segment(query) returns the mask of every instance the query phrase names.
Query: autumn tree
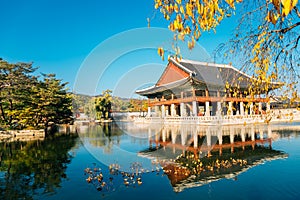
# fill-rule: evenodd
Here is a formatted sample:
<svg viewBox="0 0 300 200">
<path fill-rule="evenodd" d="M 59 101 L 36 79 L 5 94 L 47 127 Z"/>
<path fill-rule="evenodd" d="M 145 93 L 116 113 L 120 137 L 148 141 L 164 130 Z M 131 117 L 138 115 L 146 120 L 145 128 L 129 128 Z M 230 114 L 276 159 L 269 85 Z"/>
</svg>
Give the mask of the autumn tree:
<svg viewBox="0 0 300 200">
<path fill-rule="evenodd" d="M 299 74 L 299 66 L 300 16 L 299 5 L 298 0 L 256 0 L 252 1 L 232 0 L 154 0 L 155 4 L 155 9 L 158 9 L 169 23 L 168 28 L 174 32 L 174 41 L 180 40 L 186 41 L 189 48 L 192 50 L 203 32 L 216 31 L 216 27 L 226 18 L 230 17 L 236 13 L 241 17 L 236 27 L 233 39 L 229 41 L 225 48 L 228 62 L 233 62 L 234 66 L 239 66 L 256 78 L 253 89 L 248 92 L 255 92 L 264 81 L 266 89 L 271 81 L 278 81 L 286 83 L 287 91 L 292 91 L 291 95 L 293 99 L 297 99 L 297 92 L 294 86 L 298 84 Z M 157 53 L 164 58 L 164 49 L 160 47 Z M 180 57 L 179 48 L 175 45 L 174 49 L 177 57 Z"/>
<path fill-rule="evenodd" d="M 269 87 L 272 81 L 277 81 L 285 84 L 282 90 L 282 95 L 286 97 L 291 97 L 291 102 L 298 99 L 297 90 L 299 75 L 300 59 L 299 55 L 300 25 L 300 18 L 299 5 L 296 0 L 287 0 L 283 1 L 275 0 L 270 1 L 252 1 L 241 5 L 242 10 L 238 25 L 235 30 L 234 37 L 226 44 L 225 53 L 228 59 L 234 63 L 239 63 L 244 71 L 256 78 L 254 79 L 252 88 L 249 88 L 249 93 L 257 93 Z M 263 84 L 265 88 L 261 88 Z"/>
<path fill-rule="evenodd" d="M 95 106 L 97 119 L 101 119 L 102 118 L 106 119 L 111 118 L 110 114 L 111 114 L 112 101 L 112 97 L 111 95 L 112 91 L 110 90 L 106 90 L 102 92 L 102 95 L 96 98 L 95 99 Z"/>
<path fill-rule="evenodd" d="M 88 116 L 90 115 L 91 109 L 88 108 L 92 107 L 89 105 L 91 104 L 90 102 L 92 102 L 92 104 L 93 108 L 94 106 L 94 100 L 93 103 L 92 101 L 92 97 L 87 95 L 78 94 L 74 94 L 72 95 L 73 99 L 73 112 L 78 114 L 80 113 L 84 113 Z"/>
</svg>

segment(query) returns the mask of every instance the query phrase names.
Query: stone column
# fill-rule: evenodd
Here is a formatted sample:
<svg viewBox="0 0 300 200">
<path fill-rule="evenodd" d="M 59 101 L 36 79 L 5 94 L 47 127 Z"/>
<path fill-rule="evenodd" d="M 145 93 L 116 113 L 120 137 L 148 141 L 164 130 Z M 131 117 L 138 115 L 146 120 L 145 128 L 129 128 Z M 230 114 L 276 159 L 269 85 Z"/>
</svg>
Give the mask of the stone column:
<svg viewBox="0 0 300 200">
<path fill-rule="evenodd" d="M 210 116 L 210 110 L 209 106 L 210 106 L 208 101 L 206 102 L 205 103 L 205 116 Z"/>
<path fill-rule="evenodd" d="M 251 138 L 252 141 L 255 141 L 255 135 L 254 126 L 252 125 L 250 130 Z"/>
<path fill-rule="evenodd" d="M 259 133 L 260 140 L 264 139 L 264 133 L 262 129 L 261 130 L 260 128 Z"/>
<path fill-rule="evenodd" d="M 197 116 L 197 109 L 198 105 L 196 104 L 199 104 L 195 101 L 193 101 L 192 103 L 193 113 L 192 111 L 193 115 L 193 116 Z"/>
<path fill-rule="evenodd" d="M 211 138 L 211 130 L 212 129 L 208 128 L 206 134 L 206 141 L 207 139 L 206 143 L 207 141 L 207 146 L 210 147 L 211 147 L 212 144 L 211 141 L 212 143 Z"/>
<path fill-rule="evenodd" d="M 162 131 L 162 141 L 165 142 L 166 142 L 166 136 L 167 138 L 166 133 L 166 128 L 163 128 Z"/>
<path fill-rule="evenodd" d="M 230 143 L 233 144 L 234 142 L 234 127 L 232 126 L 230 126 Z"/>
<path fill-rule="evenodd" d="M 165 110 L 165 105 L 162 105 L 161 108 L 161 114 L 162 112 L 161 117 L 164 118 L 166 113 Z"/>
<path fill-rule="evenodd" d="M 157 116 L 161 116 L 160 109 L 159 111 L 159 106 L 155 106 L 155 115 Z"/>
<path fill-rule="evenodd" d="M 198 148 L 198 135 L 196 130 L 193 130 L 194 146 L 194 148 Z"/>
<path fill-rule="evenodd" d="M 180 131 L 181 139 L 181 143 L 184 147 L 186 145 L 187 141 L 187 131 L 184 131 L 182 127 L 181 127 Z"/>
<path fill-rule="evenodd" d="M 233 102 L 228 102 L 228 108 L 227 115 L 232 116 L 233 115 L 233 111 L 232 106 L 233 108 Z"/>
<path fill-rule="evenodd" d="M 164 106 L 166 107 L 165 110 L 165 116 L 168 117 L 169 115 L 169 106 Z"/>
<path fill-rule="evenodd" d="M 269 113 L 270 111 L 270 102 L 267 102 L 266 105 L 266 112 Z"/>
<path fill-rule="evenodd" d="M 177 135 L 175 129 L 171 129 L 171 136 L 172 144 L 175 144 L 176 143 L 176 139 Z"/>
<path fill-rule="evenodd" d="M 262 112 L 262 103 L 260 101 L 258 105 L 259 114 L 263 113 Z"/>
<path fill-rule="evenodd" d="M 185 103 L 181 102 L 183 103 L 180 103 L 180 116 L 182 117 L 186 116 L 186 108 Z"/>
<path fill-rule="evenodd" d="M 221 102 L 217 102 L 217 110 L 216 114 L 217 116 L 221 116 L 222 109 Z"/>
<path fill-rule="evenodd" d="M 250 115 L 253 115 L 253 102 L 251 102 L 250 105 Z"/>
<path fill-rule="evenodd" d="M 241 130 L 241 138 L 242 142 L 245 142 L 245 127 L 242 127 Z"/>
<path fill-rule="evenodd" d="M 148 139 L 150 140 L 152 136 L 152 131 L 149 125 L 148 130 Z"/>
<path fill-rule="evenodd" d="M 151 107 L 149 105 L 148 110 L 148 112 L 147 117 L 151 117 Z"/>
<path fill-rule="evenodd" d="M 176 109 L 175 104 L 171 104 L 171 116 L 174 117 L 176 116 Z"/>
<path fill-rule="evenodd" d="M 220 126 L 219 128 L 218 126 L 217 133 L 219 145 L 222 145 L 223 144 L 223 140 L 222 135 L 223 137 L 222 131 L 222 127 Z"/>
<path fill-rule="evenodd" d="M 268 138 L 272 138 L 272 130 L 270 125 L 267 126 Z"/>
<path fill-rule="evenodd" d="M 244 113 L 244 103 L 242 102 L 240 102 L 240 115 L 242 115 L 243 117 Z"/>
</svg>

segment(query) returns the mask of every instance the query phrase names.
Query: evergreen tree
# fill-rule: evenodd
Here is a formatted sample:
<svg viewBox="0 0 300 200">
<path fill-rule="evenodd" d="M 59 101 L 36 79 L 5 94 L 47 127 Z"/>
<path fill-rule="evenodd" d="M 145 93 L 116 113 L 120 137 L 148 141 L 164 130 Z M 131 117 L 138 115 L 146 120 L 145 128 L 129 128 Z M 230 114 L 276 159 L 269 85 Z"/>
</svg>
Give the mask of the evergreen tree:
<svg viewBox="0 0 300 200">
<path fill-rule="evenodd" d="M 3 60 L 0 60 L 0 126 L 7 129 L 11 129 L 40 128 L 48 126 L 49 122 L 58 123 L 69 123 L 72 119 L 72 99 L 71 95 L 67 93 L 66 84 L 68 83 L 62 83 L 61 80 L 55 78 L 55 74 L 42 74 L 43 79 L 41 81 L 39 77 L 33 75 L 37 68 L 33 68 L 32 63 L 21 63 L 11 64 Z"/>
</svg>

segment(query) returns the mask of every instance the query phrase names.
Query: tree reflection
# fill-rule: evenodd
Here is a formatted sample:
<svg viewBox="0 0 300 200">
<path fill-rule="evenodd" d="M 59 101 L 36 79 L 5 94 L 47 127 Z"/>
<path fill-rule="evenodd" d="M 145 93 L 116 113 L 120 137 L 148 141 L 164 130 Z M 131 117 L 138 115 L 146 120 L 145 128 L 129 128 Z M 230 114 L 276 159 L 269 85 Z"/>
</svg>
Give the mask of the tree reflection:
<svg viewBox="0 0 300 200">
<path fill-rule="evenodd" d="M 73 135 L 61 135 L 41 141 L 20 142 L 20 141 L 8 143 L 0 143 L 0 196 L 5 199 L 33 199 L 34 195 L 49 193 L 54 192 L 56 188 L 60 187 L 61 180 L 66 178 L 65 169 L 66 171 L 67 165 L 71 162 L 72 156 L 68 153 L 75 144 L 77 136 Z"/>
<path fill-rule="evenodd" d="M 87 139 L 88 137 L 88 143 L 89 143 L 95 147 L 100 147 L 104 148 L 105 152 L 110 153 L 113 145 L 119 145 L 121 140 L 120 138 L 124 133 L 116 123 L 112 122 L 113 123 L 104 123 L 98 126 L 90 126 L 85 128 L 87 129 L 79 130 L 80 137 L 83 138 Z"/>
</svg>

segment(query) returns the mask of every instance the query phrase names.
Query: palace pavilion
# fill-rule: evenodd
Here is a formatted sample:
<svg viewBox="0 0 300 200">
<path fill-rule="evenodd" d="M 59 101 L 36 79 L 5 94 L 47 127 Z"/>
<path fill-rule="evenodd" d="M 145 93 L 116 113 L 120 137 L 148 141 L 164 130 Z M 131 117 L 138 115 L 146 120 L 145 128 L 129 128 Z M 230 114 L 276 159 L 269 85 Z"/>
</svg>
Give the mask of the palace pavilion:
<svg viewBox="0 0 300 200">
<path fill-rule="evenodd" d="M 136 93 L 143 96 L 148 97 L 148 113 L 146 118 L 166 118 L 175 117 L 180 118 L 184 117 L 217 116 L 242 116 L 261 115 L 267 113 L 270 109 L 270 99 L 268 95 L 269 91 L 279 88 L 283 85 L 274 81 L 268 85 L 267 90 L 261 89 L 259 94 L 252 95 L 247 95 L 247 91 L 253 82 L 253 78 L 230 65 L 210 63 L 182 59 L 178 59 L 171 57 L 166 68 L 155 85 L 144 89 L 137 90 Z M 261 88 L 266 88 L 263 84 Z"/>
</svg>

